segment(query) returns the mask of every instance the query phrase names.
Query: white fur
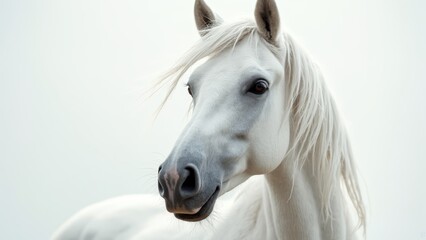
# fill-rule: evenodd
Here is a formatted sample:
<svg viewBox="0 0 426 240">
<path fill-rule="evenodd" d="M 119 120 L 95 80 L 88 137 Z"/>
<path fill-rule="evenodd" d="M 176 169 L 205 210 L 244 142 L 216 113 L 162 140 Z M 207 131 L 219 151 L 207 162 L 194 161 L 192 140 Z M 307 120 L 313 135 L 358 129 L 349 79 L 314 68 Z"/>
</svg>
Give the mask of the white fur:
<svg viewBox="0 0 426 240">
<path fill-rule="evenodd" d="M 164 76 L 163 81 L 171 84 L 170 93 L 174 89 L 181 77 L 193 64 L 207 57 L 207 61 L 191 75 L 190 85 L 197 86 L 193 118 L 176 144 L 176 151 L 200 136 L 206 136 L 210 145 L 225 151 L 233 160 L 233 169 L 225 173 L 221 195 L 247 180 L 238 195 L 222 207 L 219 200 L 212 217 L 200 223 L 180 222 L 167 213 L 159 197 L 145 196 L 130 196 L 106 201 L 82 210 L 59 229 L 52 239 L 345 239 L 355 238 L 355 230 L 350 211 L 356 212 L 360 228 L 365 226 L 365 213 L 357 179 L 348 137 L 333 99 L 326 87 L 319 69 L 310 58 L 293 40 L 288 34 L 283 34 L 274 45 L 267 41 L 258 33 L 256 24 L 250 21 L 213 26 L 202 34 L 202 39 Z M 242 82 L 254 74 L 263 74 L 270 82 L 270 89 L 254 122 L 242 143 L 233 141 L 225 134 L 234 127 L 239 116 L 250 116 L 250 107 L 239 103 L 241 99 L 247 97 L 235 94 Z M 351 200 L 346 202 L 346 195 Z"/>
</svg>

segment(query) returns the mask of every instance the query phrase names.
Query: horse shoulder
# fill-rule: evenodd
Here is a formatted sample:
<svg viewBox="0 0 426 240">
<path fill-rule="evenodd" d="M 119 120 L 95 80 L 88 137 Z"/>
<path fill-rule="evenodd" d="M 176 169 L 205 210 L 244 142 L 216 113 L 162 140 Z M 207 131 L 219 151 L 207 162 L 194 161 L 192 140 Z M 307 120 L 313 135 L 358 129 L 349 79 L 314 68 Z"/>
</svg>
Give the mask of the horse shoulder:
<svg viewBox="0 0 426 240">
<path fill-rule="evenodd" d="M 64 240 L 73 239 L 84 240 L 89 239 L 93 240 L 110 239 L 130 239 L 131 236 L 139 234 L 140 229 L 147 229 L 149 225 L 154 224 L 155 220 L 163 217 L 164 207 L 160 198 L 152 195 L 130 195 L 110 199 L 91 205 L 79 211 L 63 224 L 54 234 L 52 240 Z"/>
</svg>

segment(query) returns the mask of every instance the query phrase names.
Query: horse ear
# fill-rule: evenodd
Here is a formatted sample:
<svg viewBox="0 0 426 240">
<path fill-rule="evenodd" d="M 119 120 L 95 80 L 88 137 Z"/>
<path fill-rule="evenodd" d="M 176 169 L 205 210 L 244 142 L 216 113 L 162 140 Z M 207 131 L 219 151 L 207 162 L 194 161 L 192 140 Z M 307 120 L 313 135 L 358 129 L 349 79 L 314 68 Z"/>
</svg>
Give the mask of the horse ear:
<svg viewBox="0 0 426 240">
<path fill-rule="evenodd" d="M 275 43 L 279 34 L 280 23 L 280 19 L 278 9 L 274 0 L 258 0 L 256 5 L 255 12 L 255 18 L 257 26 L 259 31 L 265 39 L 271 43 Z"/>
<path fill-rule="evenodd" d="M 204 30 L 206 30 L 213 26 L 216 22 L 215 14 L 212 11 L 209 7 L 204 1 L 205 0 L 196 0 L 195 3 L 194 10 L 195 20 L 197 28 L 198 29 L 201 36 L 205 35 L 206 31 Z"/>
</svg>

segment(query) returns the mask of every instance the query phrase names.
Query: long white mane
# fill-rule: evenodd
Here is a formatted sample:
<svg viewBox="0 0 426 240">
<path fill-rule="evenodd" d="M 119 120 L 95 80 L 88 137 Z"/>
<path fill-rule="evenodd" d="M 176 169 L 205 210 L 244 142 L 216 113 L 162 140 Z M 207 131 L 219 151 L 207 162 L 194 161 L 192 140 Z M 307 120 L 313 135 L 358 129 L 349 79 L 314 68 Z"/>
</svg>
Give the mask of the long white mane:
<svg viewBox="0 0 426 240">
<path fill-rule="evenodd" d="M 336 105 L 324 82 L 323 77 L 318 67 L 311 59 L 294 41 L 288 34 L 283 34 L 277 46 L 271 44 L 264 40 L 259 34 L 255 23 L 249 20 L 229 24 L 225 23 L 212 27 L 203 34 L 202 39 L 191 48 L 160 80 L 160 85 L 170 84 L 170 88 L 164 103 L 179 81 L 189 68 L 202 59 L 214 56 L 229 48 L 233 48 L 242 39 L 249 38 L 254 47 L 261 43 L 266 45 L 283 64 L 286 75 L 285 79 L 286 83 L 286 104 L 289 111 L 291 122 L 291 130 L 290 149 L 285 158 L 290 161 L 295 161 L 294 166 L 301 168 L 307 160 L 312 162 L 314 176 L 318 179 L 323 217 L 326 219 L 332 216 L 331 201 L 332 197 L 340 196 L 343 202 L 345 193 L 349 197 L 358 216 L 358 227 L 365 227 L 365 211 L 359 187 L 350 144 L 346 130 L 337 110 Z"/>
</svg>

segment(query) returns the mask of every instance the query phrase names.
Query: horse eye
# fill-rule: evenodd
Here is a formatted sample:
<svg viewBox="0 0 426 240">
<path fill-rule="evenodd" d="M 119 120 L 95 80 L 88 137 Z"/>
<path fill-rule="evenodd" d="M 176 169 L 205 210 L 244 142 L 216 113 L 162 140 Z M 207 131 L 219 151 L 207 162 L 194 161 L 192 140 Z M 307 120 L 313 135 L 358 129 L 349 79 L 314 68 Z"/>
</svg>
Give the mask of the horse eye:
<svg viewBox="0 0 426 240">
<path fill-rule="evenodd" d="M 188 86 L 187 89 L 189 94 L 192 96 L 192 92 L 190 86 Z"/>
<path fill-rule="evenodd" d="M 266 80 L 260 79 L 262 80 L 258 80 L 250 87 L 251 88 L 247 91 L 253 93 L 257 95 L 260 95 L 264 93 L 268 90 L 269 84 Z"/>
</svg>

